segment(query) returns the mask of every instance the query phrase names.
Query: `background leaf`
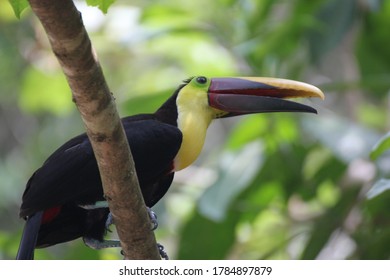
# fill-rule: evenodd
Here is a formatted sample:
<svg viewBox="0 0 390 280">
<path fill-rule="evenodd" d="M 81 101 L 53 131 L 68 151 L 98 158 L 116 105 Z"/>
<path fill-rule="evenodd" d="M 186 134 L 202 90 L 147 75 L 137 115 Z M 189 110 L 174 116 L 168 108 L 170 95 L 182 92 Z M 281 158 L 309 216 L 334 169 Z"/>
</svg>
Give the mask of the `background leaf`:
<svg viewBox="0 0 390 280">
<path fill-rule="evenodd" d="M 29 5 L 27 0 L 8 0 L 12 7 L 15 14 L 18 19 L 20 19 L 21 14 Z"/>
<path fill-rule="evenodd" d="M 199 200 L 199 212 L 204 216 L 214 221 L 219 222 L 224 219 L 229 205 L 236 197 L 240 193 L 249 185 L 260 168 L 262 163 L 262 147 L 260 143 L 256 142 L 246 146 L 242 150 L 233 153 L 226 152 L 221 155 L 219 172 L 217 181 L 205 191 Z"/>
<path fill-rule="evenodd" d="M 86 0 L 87 4 L 91 6 L 95 6 L 99 8 L 103 13 L 107 13 L 107 12 L 109 8 L 115 1 L 116 0 Z"/>
<path fill-rule="evenodd" d="M 367 198 L 370 199 L 382 194 L 384 192 L 388 190 L 390 190 L 390 180 L 388 179 L 381 179 L 377 181 L 367 193 Z"/>
<path fill-rule="evenodd" d="M 389 132 L 381 138 L 375 145 L 372 149 L 371 153 L 370 154 L 370 158 L 373 160 L 375 160 L 385 152 L 389 150 L 390 148 L 390 132 Z"/>
<path fill-rule="evenodd" d="M 341 227 L 347 215 L 354 205 L 359 192 L 359 188 L 352 187 L 344 191 L 340 199 L 336 205 L 328 210 L 324 215 L 320 216 L 315 224 L 308 242 L 302 254 L 301 259 L 315 259 L 319 254 L 329 240 L 332 233 L 337 229 Z"/>
<path fill-rule="evenodd" d="M 234 229 L 238 219 L 238 215 L 233 213 L 226 218 L 223 222 L 216 222 L 208 219 L 196 212 L 194 215 L 184 227 L 181 232 L 181 236 L 179 250 L 177 257 L 180 259 L 224 259 L 234 243 L 235 237 Z M 196 244 L 192 241 L 196 239 Z"/>
</svg>

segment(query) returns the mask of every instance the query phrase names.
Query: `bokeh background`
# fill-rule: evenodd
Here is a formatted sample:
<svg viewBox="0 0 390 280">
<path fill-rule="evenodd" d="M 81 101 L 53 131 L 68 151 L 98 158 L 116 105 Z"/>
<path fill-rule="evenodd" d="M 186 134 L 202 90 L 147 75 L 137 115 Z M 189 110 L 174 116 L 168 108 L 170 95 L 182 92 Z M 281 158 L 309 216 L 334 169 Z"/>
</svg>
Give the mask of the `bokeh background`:
<svg viewBox="0 0 390 280">
<path fill-rule="evenodd" d="M 155 231 L 158 241 L 164 244 L 172 259 L 389 259 L 390 252 L 390 179 L 389 131 L 390 127 L 390 1 L 372 0 L 214 0 L 186 0 L 118 1 L 109 8 L 107 15 L 81 1 L 76 1 L 122 116 L 154 111 L 184 79 L 194 75 L 219 76 L 268 76 L 294 79 L 314 84 L 325 92 L 326 100 L 309 100 L 308 104 L 318 109 L 319 115 L 281 113 L 257 115 L 215 121 L 209 129 L 204 151 L 194 165 L 178 173 L 169 193 L 154 209 L 159 217 L 160 227 Z M 73 136 L 83 132 L 83 126 L 60 68 L 50 49 L 46 36 L 34 15 L 27 8 L 17 20 L 7 0 L 0 0 L 0 259 L 14 259 L 24 223 L 17 214 L 25 184 L 29 177 L 57 147 Z M 36 251 L 36 259 L 122 259 L 118 249 L 94 251 L 84 246 L 81 240 Z"/>
</svg>

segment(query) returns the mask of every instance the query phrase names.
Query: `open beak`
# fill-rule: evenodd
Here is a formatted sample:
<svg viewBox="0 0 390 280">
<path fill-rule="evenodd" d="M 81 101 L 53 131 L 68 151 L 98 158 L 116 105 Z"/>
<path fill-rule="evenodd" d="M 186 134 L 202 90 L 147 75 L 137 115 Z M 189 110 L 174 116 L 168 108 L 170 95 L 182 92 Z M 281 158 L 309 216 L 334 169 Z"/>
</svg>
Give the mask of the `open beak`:
<svg viewBox="0 0 390 280">
<path fill-rule="evenodd" d="M 227 117 L 253 113 L 270 112 L 297 112 L 318 113 L 315 109 L 309 106 L 302 104 L 286 100 L 287 98 L 318 97 L 324 100 L 324 95 L 321 90 L 314 86 L 304 83 L 291 80 L 272 78 L 250 77 L 242 77 L 238 78 L 212 78 L 208 92 L 209 105 L 216 109 L 226 112 L 222 117 Z"/>
</svg>

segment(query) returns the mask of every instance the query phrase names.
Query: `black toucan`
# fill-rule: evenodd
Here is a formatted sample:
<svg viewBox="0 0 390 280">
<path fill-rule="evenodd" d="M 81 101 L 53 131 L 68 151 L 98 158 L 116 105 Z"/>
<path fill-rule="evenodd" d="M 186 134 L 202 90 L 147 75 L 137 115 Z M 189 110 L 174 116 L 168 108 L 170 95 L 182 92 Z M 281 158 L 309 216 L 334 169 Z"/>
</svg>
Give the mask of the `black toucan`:
<svg viewBox="0 0 390 280">
<path fill-rule="evenodd" d="M 210 78 L 199 76 L 184 81 L 167 101 L 153 114 L 143 114 L 123 118 L 122 122 L 132 152 L 141 189 L 146 205 L 151 208 L 163 197 L 171 185 L 175 172 L 189 166 L 198 156 L 201 151 L 209 124 L 213 119 L 262 112 L 305 112 L 316 113 L 316 110 L 306 105 L 286 100 L 297 97 L 324 97 L 323 93 L 316 87 L 304 83 L 283 79 L 250 77 L 240 78 Z M 42 248 L 82 237 L 88 246 L 94 247 L 103 240 L 109 221 L 109 210 L 104 200 L 103 191 L 98 168 L 90 142 L 86 134 L 82 134 L 73 138 L 57 149 L 29 179 L 23 197 L 19 215 L 27 220 L 18 252 L 17 259 L 33 259 L 34 248 Z"/>
</svg>

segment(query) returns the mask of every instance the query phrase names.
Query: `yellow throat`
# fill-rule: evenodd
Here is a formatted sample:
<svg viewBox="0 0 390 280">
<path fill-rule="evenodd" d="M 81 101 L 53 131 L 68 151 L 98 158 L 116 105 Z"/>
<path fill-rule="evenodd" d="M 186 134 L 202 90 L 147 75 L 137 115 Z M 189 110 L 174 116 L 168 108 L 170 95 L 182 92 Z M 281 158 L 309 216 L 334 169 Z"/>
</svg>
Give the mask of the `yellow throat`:
<svg viewBox="0 0 390 280">
<path fill-rule="evenodd" d="M 181 131 L 183 135 L 182 144 L 179 151 L 174 160 L 174 167 L 175 171 L 183 169 L 193 163 L 199 155 L 202 149 L 205 139 L 207 129 L 215 115 L 214 109 L 210 108 L 208 104 L 207 93 L 204 89 L 189 84 L 181 90 L 177 98 L 178 120 L 178 127 Z"/>
</svg>

